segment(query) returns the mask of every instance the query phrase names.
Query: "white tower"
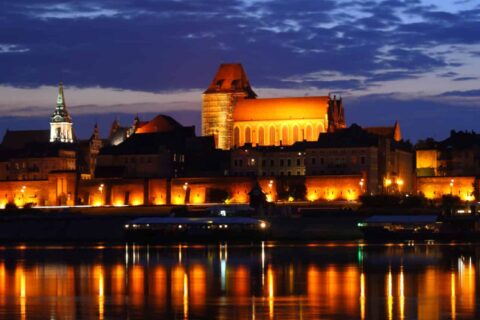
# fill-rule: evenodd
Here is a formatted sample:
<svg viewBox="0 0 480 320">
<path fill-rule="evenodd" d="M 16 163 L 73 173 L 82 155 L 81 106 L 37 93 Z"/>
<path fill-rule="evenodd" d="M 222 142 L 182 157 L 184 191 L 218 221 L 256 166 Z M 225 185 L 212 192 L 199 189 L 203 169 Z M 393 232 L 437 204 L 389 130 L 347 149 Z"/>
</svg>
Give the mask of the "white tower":
<svg viewBox="0 0 480 320">
<path fill-rule="evenodd" d="M 56 108 L 51 118 L 50 127 L 50 142 L 54 142 L 73 143 L 73 126 L 72 120 L 67 111 L 63 89 L 63 86 L 60 82 L 59 88 Z"/>
</svg>

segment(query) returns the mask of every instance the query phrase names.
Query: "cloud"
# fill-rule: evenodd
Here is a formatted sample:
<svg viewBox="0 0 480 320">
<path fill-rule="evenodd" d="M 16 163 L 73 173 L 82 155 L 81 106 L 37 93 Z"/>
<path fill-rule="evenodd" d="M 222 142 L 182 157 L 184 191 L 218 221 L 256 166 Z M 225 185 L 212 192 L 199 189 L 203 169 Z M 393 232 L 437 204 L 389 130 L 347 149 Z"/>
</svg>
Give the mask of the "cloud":
<svg viewBox="0 0 480 320">
<path fill-rule="evenodd" d="M 442 11 L 417 1 L 310 1 L 304 0 L 293 2 L 285 0 L 273 1 L 163 1 L 159 2 L 123 0 L 69 2 L 49 0 L 41 1 L 28 0 L 20 2 L 5 2 L 1 4 L 0 38 L 30 51 L 0 60 L 0 66 L 5 72 L 0 75 L 0 83 L 18 86 L 36 86 L 55 83 L 61 80 L 82 87 L 98 86 L 150 91 L 192 88 L 206 86 L 219 62 L 242 61 L 249 69 L 258 86 L 286 87 L 285 78 L 314 72 L 333 71 L 367 79 L 353 90 L 377 86 L 376 82 L 415 78 L 419 74 L 433 72 L 447 66 L 460 67 L 462 63 L 451 64 L 455 52 L 450 50 L 432 55 L 426 52 L 439 45 L 474 44 L 479 43 L 480 35 L 472 30 L 480 28 L 478 16 L 463 11 L 456 13 Z M 391 70 L 379 77 L 377 70 Z"/>
<path fill-rule="evenodd" d="M 128 90 L 121 90 L 113 88 L 102 88 L 98 87 L 88 88 L 82 88 L 65 86 L 64 91 L 68 109 L 72 115 L 107 113 L 119 113 L 152 112 L 160 113 L 175 110 L 189 110 L 196 111 L 200 109 L 201 90 L 197 89 L 178 91 L 151 92 Z M 56 103 L 57 87 L 49 86 L 43 86 L 35 88 L 22 88 L 6 86 L 0 86 L 0 112 L 5 115 L 14 116 L 27 116 L 50 115 L 53 111 Z"/>
<path fill-rule="evenodd" d="M 440 96 L 447 97 L 480 97 L 480 89 L 476 90 L 460 91 L 452 91 L 446 92 L 440 95 Z"/>
<path fill-rule="evenodd" d="M 21 47 L 21 46 L 13 44 L 0 44 L 0 54 L 20 53 L 24 53 L 30 51 L 30 49 Z"/>
</svg>

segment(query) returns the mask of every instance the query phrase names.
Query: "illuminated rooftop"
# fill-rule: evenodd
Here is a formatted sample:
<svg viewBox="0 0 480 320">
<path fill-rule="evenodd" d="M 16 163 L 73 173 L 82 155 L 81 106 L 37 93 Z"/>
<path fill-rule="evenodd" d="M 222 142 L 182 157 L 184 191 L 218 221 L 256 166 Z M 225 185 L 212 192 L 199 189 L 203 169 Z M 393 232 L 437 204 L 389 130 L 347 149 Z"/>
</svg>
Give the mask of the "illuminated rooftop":
<svg viewBox="0 0 480 320">
<path fill-rule="evenodd" d="M 242 99 L 238 101 L 235 107 L 233 115 L 234 121 L 257 121 L 301 119 L 323 119 L 327 113 L 329 97 L 327 96 L 320 96 L 318 97 L 305 97 L 283 98 L 251 99 Z"/>
</svg>

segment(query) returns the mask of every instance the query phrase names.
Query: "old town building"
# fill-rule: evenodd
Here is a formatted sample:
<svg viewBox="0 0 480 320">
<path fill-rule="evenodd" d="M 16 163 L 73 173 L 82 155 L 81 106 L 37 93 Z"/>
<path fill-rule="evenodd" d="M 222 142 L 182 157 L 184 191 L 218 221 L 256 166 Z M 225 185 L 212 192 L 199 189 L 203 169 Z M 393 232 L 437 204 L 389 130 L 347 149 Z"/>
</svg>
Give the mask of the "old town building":
<svg viewBox="0 0 480 320">
<path fill-rule="evenodd" d="M 451 131 L 450 136 L 442 141 L 436 141 L 430 138 L 419 142 L 416 146 L 416 164 L 417 186 L 418 192 L 431 199 L 440 198 L 445 195 L 458 196 L 461 200 L 472 201 L 480 198 L 480 134 L 473 132 L 455 131 Z"/>
</svg>

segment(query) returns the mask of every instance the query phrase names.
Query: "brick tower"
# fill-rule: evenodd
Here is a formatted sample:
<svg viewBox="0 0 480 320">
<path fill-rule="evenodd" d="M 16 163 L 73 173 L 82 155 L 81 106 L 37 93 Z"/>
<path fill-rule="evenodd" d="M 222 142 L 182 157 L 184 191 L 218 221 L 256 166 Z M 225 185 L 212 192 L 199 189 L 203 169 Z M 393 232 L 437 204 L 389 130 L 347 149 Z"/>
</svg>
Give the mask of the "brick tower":
<svg viewBox="0 0 480 320">
<path fill-rule="evenodd" d="M 251 87 L 246 74 L 241 64 L 221 64 L 213 80 L 208 88 L 202 95 L 202 135 L 213 135 L 215 139 L 216 148 L 227 150 L 231 148 L 233 144 L 233 110 L 237 100 L 247 98 L 255 98 L 256 94 Z"/>
</svg>

